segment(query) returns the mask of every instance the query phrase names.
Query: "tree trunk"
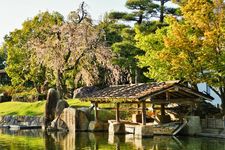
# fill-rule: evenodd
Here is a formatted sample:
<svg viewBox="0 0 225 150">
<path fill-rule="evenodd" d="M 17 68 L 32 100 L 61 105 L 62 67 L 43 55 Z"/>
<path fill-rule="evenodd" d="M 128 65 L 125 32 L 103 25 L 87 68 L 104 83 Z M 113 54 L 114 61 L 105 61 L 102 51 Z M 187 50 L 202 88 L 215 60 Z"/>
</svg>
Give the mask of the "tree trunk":
<svg viewBox="0 0 225 150">
<path fill-rule="evenodd" d="M 59 96 L 60 99 L 63 98 L 64 93 L 63 90 L 63 84 L 64 86 L 63 81 L 63 74 L 59 71 L 61 70 L 57 70 L 56 81 L 56 86 Z"/>
<path fill-rule="evenodd" d="M 135 72 L 135 84 L 138 84 L 140 81 L 140 70 L 136 65 Z"/>
<path fill-rule="evenodd" d="M 160 9 L 160 22 L 163 23 L 164 21 L 164 9 L 165 11 L 164 3 L 165 5 L 165 0 L 161 0 Z"/>
<path fill-rule="evenodd" d="M 212 92 L 213 90 L 215 94 L 218 95 L 221 100 L 221 103 L 222 113 L 225 114 L 225 86 L 221 87 L 219 87 L 219 90 L 216 90 L 214 87 L 210 86 L 209 86 L 211 90 L 212 88 Z"/>
<path fill-rule="evenodd" d="M 220 96 L 221 102 L 222 113 L 225 114 L 225 91 L 224 87 L 220 87 L 219 89 L 220 93 L 219 98 Z"/>
</svg>

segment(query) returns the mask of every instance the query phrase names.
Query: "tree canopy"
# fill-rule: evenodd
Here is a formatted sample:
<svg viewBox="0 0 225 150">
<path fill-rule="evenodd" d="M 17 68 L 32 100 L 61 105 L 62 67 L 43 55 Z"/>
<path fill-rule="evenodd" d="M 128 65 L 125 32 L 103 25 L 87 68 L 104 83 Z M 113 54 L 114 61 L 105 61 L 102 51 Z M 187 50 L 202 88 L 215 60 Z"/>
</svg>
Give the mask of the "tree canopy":
<svg viewBox="0 0 225 150">
<path fill-rule="evenodd" d="M 22 29 L 17 29 L 6 36 L 4 46 L 8 53 L 6 70 L 8 74 L 12 79 L 12 85 L 28 85 L 36 87 L 41 92 L 41 86 L 48 84 L 50 86 L 55 86 L 62 96 L 66 92 L 65 90 L 69 88 L 75 88 L 81 85 L 99 85 L 118 84 L 120 81 L 120 69 L 118 66 L 112 65 L 111 61 L 112 55 L 111 49 L 105 45 L 103 40 L 104 32 L 91 23 L 93 22 L 86 12 L 82 3 L 78 11 L 71 12 L 69 15 L 68 20 L 65 20 L 62 15 L 57 12 L 50 13 L 48 12 L 42 12 L 33 18 L 28 20 L 23 23 Z"/>
<path fill-rule="evenodd" d="M 187 81 L 193 85 L 202 82 L 206 82 L 212 87 L 218 87 L 218 92 L 215 88 L 211 88 L 222 98 L 222 107 L 225 108 L 225 93 L 224 89 L 225 85 L 224 70 L 225 72 L 224 63 L 225 58 L 224 43 L 225 32 L 224 28 L 225 14 L 224 3 L 222 0 L 216 1 L 198 0 L 200 1 L 191 0 L 182 2 L 181 9 L 183 18 L 179 20 L 174 17 L 168 17 L 167 22 L 170 26 L 157 30 L 155 34 L 143 35 L 138 29 L 136 38 L 138 41 L 138 47 L 145 51 L 145 55 L 138 57 L 140 62 L 139 65 L 143 67 L 148 67 L 149 71 L 145 73 L 149 77 L 159 80 L 163 80 L 178 79 Z"/>
</svg>

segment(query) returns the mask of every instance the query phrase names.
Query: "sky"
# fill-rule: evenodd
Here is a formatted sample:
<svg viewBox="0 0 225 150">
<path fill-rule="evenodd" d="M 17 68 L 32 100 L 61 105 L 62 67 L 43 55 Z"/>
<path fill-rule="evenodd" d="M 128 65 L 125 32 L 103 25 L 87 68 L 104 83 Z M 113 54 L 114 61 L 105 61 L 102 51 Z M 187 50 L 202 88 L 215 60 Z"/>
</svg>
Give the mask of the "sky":
<svg viewBox="0 0 225 150">
<path fill-rule="evenodd" d="M 3 37 L 11 31 L 12 31 L 17 28 L 21 28 L 22 23 L 29 18 L 31 18 L 38 14 L 39 12 L 48 11 L 52 12 L 53 11 L 57 11 L 66 17 L 70 11 L 76 10 L 79 6 L 79 4 L 83 1 L 85 1 L 88 6 L 87 7 L 88 12 L 91 14 L 92 19 L 97 20 L 101 19 L 105 12 L 112 11 L 112 10 L 117 11 L 125 11 L 126 9 L 124 5 L 125 5 L 126 0 L 0 0 L 0 45 L 3 41 Z"/>
</svg>

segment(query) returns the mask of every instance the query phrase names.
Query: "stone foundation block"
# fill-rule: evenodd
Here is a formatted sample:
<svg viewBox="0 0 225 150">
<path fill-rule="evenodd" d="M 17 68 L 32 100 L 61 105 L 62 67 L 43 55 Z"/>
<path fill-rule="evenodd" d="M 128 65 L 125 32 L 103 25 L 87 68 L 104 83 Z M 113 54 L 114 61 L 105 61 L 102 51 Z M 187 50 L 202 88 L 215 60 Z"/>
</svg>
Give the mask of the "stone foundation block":
<svg viewBox="0 0 225 150">
<path fill-rule="evenodd" d="M 135 129 L 135 137 L 139 138 L 146 137 L 152 137 L 153 135 L 153 127 L 149 125 L 138 125 L 140 126 L 136 126 Z"/>
<path fill-rule="evenodd" d="M 110 123 L 109 126 L 109 134 L 125 134 L 125 125 L 123 123 L 119 123 L 113 122 L 115 123 Z"/>
</svg>

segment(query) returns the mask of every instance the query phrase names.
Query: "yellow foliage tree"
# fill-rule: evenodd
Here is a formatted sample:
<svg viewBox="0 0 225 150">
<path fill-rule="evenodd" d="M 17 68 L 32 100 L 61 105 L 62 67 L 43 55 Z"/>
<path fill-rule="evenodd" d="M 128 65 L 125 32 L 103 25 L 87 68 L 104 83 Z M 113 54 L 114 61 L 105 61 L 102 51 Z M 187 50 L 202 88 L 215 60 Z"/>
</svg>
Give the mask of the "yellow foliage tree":
<svg viewBox="0 0 225 150">
<path fill-rule="evenodd" d="M 147 76 L 159 80 L 181 79 L 195 85 L 200 82 L 207 82 L 221 99 L 223 111 L 225 108 L 225 37 L 225 3 L 221 0 L 186 0 L 181 3 L 182 18 L 178 19 L 174 17 L 167 17 L 167 22 L 170 26 L 158 30 L 155 34 L 143 35 L 136 29 L 137 34 L 136 39 L 139 41 L 137 46 L 146 52 L 144 56 L 139 56 L 139 64 L 140 66 L 149 68 L 149 72 L 146 73 Z"/>
</svg>

